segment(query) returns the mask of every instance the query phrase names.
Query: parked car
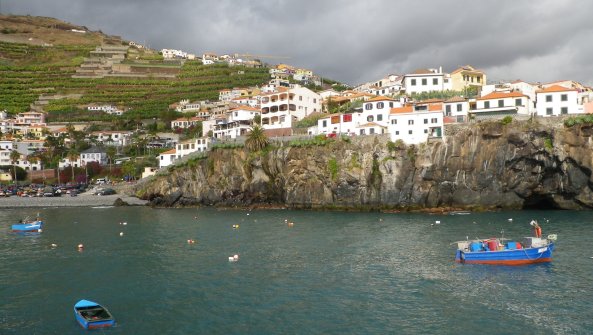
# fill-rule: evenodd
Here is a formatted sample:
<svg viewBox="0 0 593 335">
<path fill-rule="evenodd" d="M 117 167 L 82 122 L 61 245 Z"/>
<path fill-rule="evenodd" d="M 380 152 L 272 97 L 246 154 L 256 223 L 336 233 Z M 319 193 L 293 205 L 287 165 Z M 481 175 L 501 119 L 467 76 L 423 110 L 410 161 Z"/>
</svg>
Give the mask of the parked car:
<svg viewBox="0 0 593 335">
<path fill-rule="evenodd" d="M 114 189 L 108 188 L 106 188 L 99 191 L 98 191 L 97 195 L 111 195 L 116 194 L 116 191 Z"/>
</svg>

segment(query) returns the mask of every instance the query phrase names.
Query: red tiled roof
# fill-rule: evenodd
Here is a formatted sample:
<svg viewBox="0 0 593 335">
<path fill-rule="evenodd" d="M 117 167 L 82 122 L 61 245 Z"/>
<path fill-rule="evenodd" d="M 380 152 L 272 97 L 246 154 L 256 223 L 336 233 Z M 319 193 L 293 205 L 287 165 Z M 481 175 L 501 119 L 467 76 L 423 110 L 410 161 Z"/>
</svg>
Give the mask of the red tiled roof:
<svg viewBox="0 0 593 335">
<path fill-rule="evenodd" d="M 466 100 L 465 98 L 458 96 L 454 96 L 456 97 L 453 97 L 445 101 L 445 103 L 461 102 L 465 102 Z"/>
<path fill-rule="evenodd" d="M 390 111 L 391 114 L 408 113 L 414 112 L 413 111 L 413 106 L 411 105 L 405 105 L 407 106 L 392 108 Z"/>
<path fill-rule="evenodd" d="M 549 87 L 541 90 L 536 91 L 536 93 L 545 93 L 562 92 L 573 91 L 577 91 L 577 89 L 573 89 L 564 87 L 559 85 L 553 85 Z"/>
<path fill-rule="evenodd" d="M 372 98 L 366 101 L 369 101 L 367 102 L 384 101 L 388 100 L 390 101 L 394 101 L 394 99 L 388 97 L 382 96 L 379 96 Z"/>
<path fill-rule="evenodd" d="M 174 154 L 176 153 L 176 149 L 174 148 L 172 149 L 171 149 L 167 151 L 161 153 L 161 155 Z"/>
</svg>

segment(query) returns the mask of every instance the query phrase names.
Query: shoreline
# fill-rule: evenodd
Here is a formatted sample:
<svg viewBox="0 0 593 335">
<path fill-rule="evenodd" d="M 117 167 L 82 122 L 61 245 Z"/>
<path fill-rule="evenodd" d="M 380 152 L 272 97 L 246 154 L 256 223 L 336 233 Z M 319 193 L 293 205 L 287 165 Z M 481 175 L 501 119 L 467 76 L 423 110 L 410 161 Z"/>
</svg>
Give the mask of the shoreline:
<svg viewBox="0 0 593 335">
<path fill-rule="evenodd" d="M 83 193 L 73 197 L 66 195 L 58 197 L 21 197 L 13 196 L 0 198 L 0 208 L 18 208 L 41 207 L 83 207 L 106 206 L 113 206 L 115 201 L 119 198 L 131 206 L 143 206 L 147 205 L 148 201 L 142 200 L 135 197 L 127 196 L 122 194 L 118 194 L 102 196 L 94 195 L 87 193 Z"/>
</svg>

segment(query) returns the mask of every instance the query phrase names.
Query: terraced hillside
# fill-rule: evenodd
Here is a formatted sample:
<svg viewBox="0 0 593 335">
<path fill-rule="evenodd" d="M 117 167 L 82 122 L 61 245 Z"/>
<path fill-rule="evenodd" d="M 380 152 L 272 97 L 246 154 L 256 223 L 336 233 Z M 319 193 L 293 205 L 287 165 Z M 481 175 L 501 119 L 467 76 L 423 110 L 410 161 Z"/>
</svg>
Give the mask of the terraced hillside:
<svg viewBox="0 0 593 335">
<path fill-rule="evenodd" d="M 168 108 L 168 105 L 181 99 L 199 100 L 206 99 L 217 99 L 219 90 L 226 88 L 259 85 L 269 80 L 268 69 L 248 68 L 238 66 L 216 65 L 203 66 L 199 61 L 188 61 L 180 68 L 179 73 L 175 78 L 120 78 L 116 77 L 102 78 L 71 78 L 78 67 L 94 48 L 90 46 L 62 45 L 47 47 L 24 44 L 0 42 L 0 106 L 0 110 L 5 109 L 10 113 L 17 113 L 29 110 L 31 104 L 42 96 L 75 94 L 81 96 L 77 99 L 70 98 L 51 100 L 43 108 L 49 115 L 50 121 L 73 120 L 104 120 L 112 117 L 99 113 L 91 113 L 81 108 L 85 103 L 112 104 L 131 109 L 124 118 L 152 118 Z"/>
</svg>

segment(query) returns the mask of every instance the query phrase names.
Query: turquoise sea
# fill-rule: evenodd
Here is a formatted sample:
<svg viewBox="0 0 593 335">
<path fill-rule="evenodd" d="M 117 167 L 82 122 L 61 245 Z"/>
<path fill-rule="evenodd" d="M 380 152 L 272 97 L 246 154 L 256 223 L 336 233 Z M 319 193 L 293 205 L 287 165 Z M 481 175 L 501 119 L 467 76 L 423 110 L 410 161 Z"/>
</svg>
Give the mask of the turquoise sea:
<svg viewBox="0 0 593 335">
<path fill-rule="evenodd" d="M 130 207 L 126 208 L 63 208 L 2 210 L 0 216 L 0 334 L 84 334 L 73 317 L 73 304 L 80 299 L 89 299 L 106 305 L 116 318 L 117 327 L 92 332 L 110 334 L 587 334 L 593 333 L 593 239 L 593 216 L 591 212 L 557 211 L 532 211 L 485 213 L 461 215 L 396 214 L 272 210 L 158 209 Z M 454 241 L 467 238 L 501 236 L 518 238 L 530 235 L 530 219 L 539 219 L 545 235 L 553 233 L 559 235 L 553 263 L 516 267 L 454 264 Z M 11 234 L 10 225 L 26 215 L 34 216 L 39 211 L 46 224 L 43 233 L 37 236 Z M 229 262 L 228 256 L 239 254 L 238 262 Z M 84 252 L 76 251 L 79 243 L 85 244 Z M 295 223 L 291 228 L 285 223 L 285 219 Z"/>
</svg>

